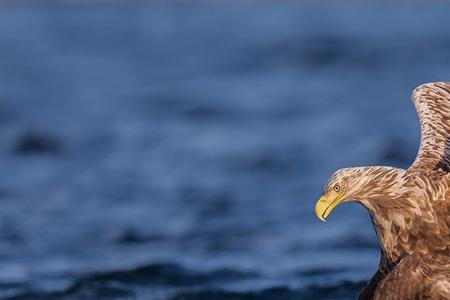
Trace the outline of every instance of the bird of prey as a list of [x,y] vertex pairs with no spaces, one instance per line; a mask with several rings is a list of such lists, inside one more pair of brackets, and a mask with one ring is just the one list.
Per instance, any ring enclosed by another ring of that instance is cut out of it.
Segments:
[[434,299],[450,299],[450,82],[436,82],[421,85],[413,91],[412,99],[419,117],[421,132],[420,148],[416,158],[412,165],[406,170],[387,166],[376,166],[338,169],[330,178],[325,186],[323,194],[317,202],[315,208],[316,215],[323,222],[337,205],[351,200],[360,203],[369,211],[381,248],[381,257],[378,269],[364,287],[359,296],[359,300],[374,299],[379,300]]

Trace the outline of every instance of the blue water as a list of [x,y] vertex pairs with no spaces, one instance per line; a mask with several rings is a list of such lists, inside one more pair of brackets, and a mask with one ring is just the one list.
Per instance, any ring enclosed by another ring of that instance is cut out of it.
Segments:
[[343,166],[382,164],[407,167],[415,156],[419,139],[418,122],[409,96],[414,87],[424,82],[450,79],[450,5],[444,1],[395,3],[358,1],[258,2],[138,2],[130,3],[63,4],[54,2],[2,3],[0,11],[0,299],[144,299],[148,300],[353,299],[377,266],[380,252],[366,211],[354,203],[337,208],[325,225],[314,218],[313,207],[329,174]]

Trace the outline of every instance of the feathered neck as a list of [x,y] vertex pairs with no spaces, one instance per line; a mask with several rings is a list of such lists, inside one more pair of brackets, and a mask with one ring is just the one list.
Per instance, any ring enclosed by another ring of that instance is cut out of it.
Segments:
[[368,167],[365,171],[364,186],[361,186],[355,196],[355,200],[367,208],[370,214],[374,228],[379,240],[381,248],[386,260],[386,264],[395,265],[401,258],[406,253],[399,241],[399,236],[409,236],[406,219],[408,215],[405,211],[410,205],[407,201],[407,194],[405,170],[388,167]]

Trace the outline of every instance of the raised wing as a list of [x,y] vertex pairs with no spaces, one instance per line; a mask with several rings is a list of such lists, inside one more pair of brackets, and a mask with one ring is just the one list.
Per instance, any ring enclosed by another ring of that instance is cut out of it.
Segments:
[[445,172],[450,172],[450,82],[436,82],[421,85],[414,90],[412,95],[412,99],[419,117],[421,129],[421,140],[418,155],[409,170],[415,171],[426,170],[441,170]]

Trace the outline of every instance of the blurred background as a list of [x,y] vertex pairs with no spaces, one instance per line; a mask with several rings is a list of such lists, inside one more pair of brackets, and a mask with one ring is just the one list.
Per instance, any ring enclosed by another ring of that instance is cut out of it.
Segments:
[[409,94],[420,83],[450,80],[450,3],[443,1],[404,2],[356,1],[177,1],[3,1],[0,5],[0,299],[144,299],[148,300],[355,299],[362,284],[378,268],[379,248],[367,212],[355,203],[337,208],[325,225],[314,217],[313,207],[329,175],[339,167],[377,164],[407,167],[415,156],[419,141],[419,124]]

